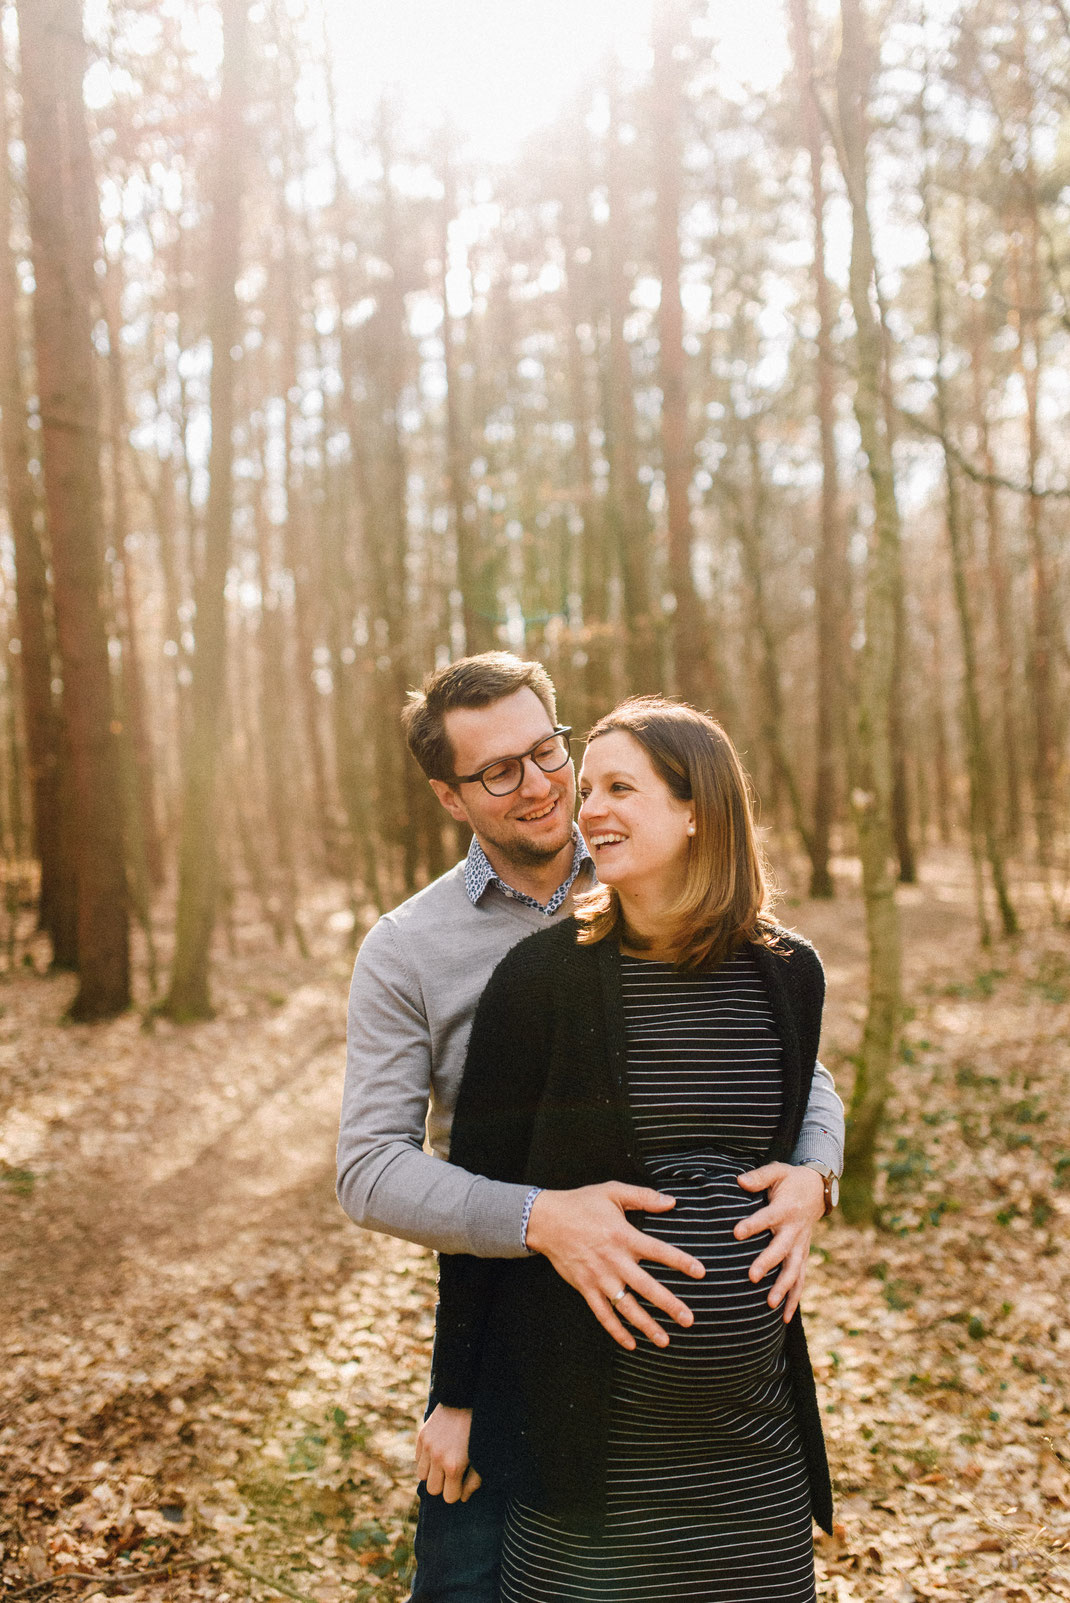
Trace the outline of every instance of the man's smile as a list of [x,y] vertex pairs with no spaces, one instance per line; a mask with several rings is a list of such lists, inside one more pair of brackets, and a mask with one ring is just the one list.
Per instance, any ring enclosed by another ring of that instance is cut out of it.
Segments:
[[519,822],[536,822],[550,815],[557,806],[559,798],[555,797],[526,813],[516,815]]

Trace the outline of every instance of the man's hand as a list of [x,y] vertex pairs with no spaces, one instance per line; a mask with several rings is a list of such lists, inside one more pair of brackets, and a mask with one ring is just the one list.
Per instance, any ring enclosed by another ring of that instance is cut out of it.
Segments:
[[423,1423],[418,1433],[416,1460],[418,1481],[425,1482],[429,1495],[442,1495],[446,1503],[466,1502],[481,1484],[481,1477],[468,1463],[468,1447],[472,1415],[471,1410],[446,1407],[440,1403]]
[[637,1343],[621,1321],[622,1317],[661,1348],[668,1344],[668,1335],[637,1300],[640,1296],[685,1328],[691,1325],[694,1317],[684,1303],[639,1266],[642,1260],[658,1263],[700,1280],[705,1274],[704,1266],[690,1254],[640,1232],[627,1221],[625,1211],[663,1212],[675,1206],[675,1199],[651,1190],[612,1181],[566,1191],[543,1190],[536,1198],[529,1217],[526,1240],[529,1248],[546,1256],[559,1275],[580,1292],[601,1324],[619,1345],[631,1351]]
[[738,1182],[743,1189],[752,1193],[768,1189],[769,1198],[767,1205],[736,1225],[733,1234],[741,1242],[769,1230],[773,1238],[755,1260],[749,1271],[749,1279],[755,1284],[777,1265],[783,1266],[767,1298],[770,1307],[776,1309],[784,1299],[784,1323],[789,1322],[796,1310],[803,1290],[812,1229],[824,1212],[824,1188],[821,1176],[813,1169],[781,1163],[772,1163],[738,1176]]

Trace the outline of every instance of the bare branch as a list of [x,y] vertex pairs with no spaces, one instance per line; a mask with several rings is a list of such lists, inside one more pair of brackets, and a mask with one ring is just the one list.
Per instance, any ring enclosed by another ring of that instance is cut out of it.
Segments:
[[1038,499],[1070,500],[1070,486],[1038,487],[1012,480],[1002,475],[987,472],[977,466],[939,427],[920,415],[898,404],[895,409],[899,416],[919,433],[939,440],[949,456],[970,479],[977,483],[1007,490],[1017,494]]

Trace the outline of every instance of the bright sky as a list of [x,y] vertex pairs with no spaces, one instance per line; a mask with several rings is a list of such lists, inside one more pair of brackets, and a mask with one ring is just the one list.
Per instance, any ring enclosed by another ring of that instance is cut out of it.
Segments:
[[[612,43],[626,66],[646,63],[654,0],[325,0],[342,119],[367,115],[385,88],[396,86],[408,110],[435,126],[446,116],[471,140],[474,153],[494,160],[507,159],[529,133],[550,119],[584,77],[596,69]],[[710,27],[728,74],[760,88],[776,80],[787,63],[786,23],[780,0],[710,0]]]

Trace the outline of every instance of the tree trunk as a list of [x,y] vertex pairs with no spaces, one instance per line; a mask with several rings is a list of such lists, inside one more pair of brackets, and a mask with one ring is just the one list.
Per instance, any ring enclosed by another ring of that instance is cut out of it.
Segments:
[[684,158],[682,127],[684,100],[681,67],[675,51],[686,38],[687,0],[665,0],[655,12],[653,39],[652,127],[656,167],[656,255],[660,289],[659,320],[659,367],[661,390],[661,442],[667,508],[669,588],[676,603],[670,619],[677,693],[701,709],[720,702],[720,687],[715,683],[708,637],[711,628],[695,586],[692,568],[692,521],[690,497],[693,457],[689,425],[683,326],[680,238],[681,180]]
[[51,939],[55,967],[77,967],[77,890],[70,830],[64,830],[60,805],[63,718],[53,688],[53,625],[46,559],[37,525],[38,507],[31,471],[19,343],[19,297],[15,259],[10,247],[14,207],[7,154],[11,135],[8,114],[6,63],[0,50],[0,217],[2,258],[0,262],[0,422],[7,507],[14,548],[20,660],[19,679],[26,747],[34,854],[40,863],[39,926]]
[[875,268],[868,210],[866,104],[869,69],[860,0],[841,0],[842,42],[837,71],[837,93],[844,173],[852,220],[850,291],[856,326],[855,411],[873,490],[874,520],[866,582],[865,643],[861,654],[854,782],[869,950],[869,995],[860,1058],[851,1104],[843,1195],[844,1216],[856,1223],[873,1219],[875,1209],[876,1144],[896,1056],[900,1018],[900,956],[898,914],[895,895],[890,716],[894,668],[900,532],[890,443],[882,414],[882,331],[869,301]]
[[128,1007],[130,996],[129,926],[123,843],[121,766],[113,715],[106,629],[102,608],[102,499],[99,458],[100,418],[94,371],[93,327],[98,203],[82,95],[85,55],[78,0],[18,0],[30,229],[35,278],[34,321],[42,428],[43,475],[54,580],[54,604],[76,820],[79,985],[70,1016],[83,1021],[111,1016]]
[[1053,914],[1057,906],[1050,879],[1055,844],[1057,787],[1060,755],[1055,696],[1055,668],[1059,646],[1059,626],[1056,608],[1056,589],[1049,561],[1041,498],[1037,493],[1040,448],[1040,404],[1043,346],[1040,330],[1040,308],[1044,304],[1039,255],[1040,228],[1038,182],[1033,149],[1036,112],[1033,82],[1034,65],[1028,58],[1028,27],[1022,7],[1016,12],[1015,37],[1023,130],[1026,137],[1026,157],[1018,188],[1023,204],[1018,224],[1024,243],[1017,254],[1018,362],[1026,398],[1029,497],[1026,506],[1026,523],[1031,564],[1033,631],[1029,678],[1033,711],[1033,792],[1038,861],[1044,873]]
[[446,474],[454,540],[456,585],[461,597],[461,611],[466,655],[492,650],[496,644],[494,629],[484,598],[478,594],[478,519],[469,488],[471,466],[457,358],[458,332],[450,310],[447,284],[450,267],[449,227],[458,212],[452,148],[444,138],[440,159],[440,172],[443,188],[438,220],[443,357],[446,382]]
[[244,164],[244,113],[248,23],[247,0],[222,0],[223,58],[216,121],[215,166],[208,244],[208,329],[212,355],[210,405],[212,426],[202,563],[195,577],[196,643],[190,691],[191,733],[187,748],[179,864],[179,894],[175,957],[165,1011],[178,1021],[210,1017],[209,962],[219,888],[216,830],[216,781],[226,669],[225,581],[230,560],[233,498],[234,349],[241,334],[235,284],[240,266],[242,184]]
[[650,693],[660,688],[661,678],[657,632],[654,618],[650,566],[650,528],[644,492],[638,477],[639,466],[634,413],[634,381],[625,325],[630,309],[627,257],[628,226],[625,172],[627,159],[619,137],[619,69],[614,61],[610,67],[609,90],[610,121],[606,136],[606,181],[609,213],[604,241],[609,341],[609,360],[606,378],[606,420],[607,454],[610,466],[609,506],[620,557],[627,644],[628,690],[631,694]]
[[[923,223],[926,231],[931,279],[931,319],[937,348],[934,381],[937,424],[945,449],[946,529],[964,666],[964,710],[971,803],[971,832],[983,842],[1005,936],[1017,934],[1018,922],[1009,895],[996,820],[992,767],[980,700],[975,632],[966,568],[965,538],[959,482],[956,468],[945,446],[950,437],[949,399],[946,378],[946,342],[943,286],[934,230],[931,175],[931,153],[924,87],[917,108],[924,164],[921,194]],[[981,891],[982,935],[988,936]]]
[[[1010,578],[1006,561],[998,491],[994,481],[996,468],[985,396],[988,351],[981,306],[972,294],[968,299],[972,409],[982,468],[988,479],[982,486],[986,543],[986,557],[996,649],[1000,717],[999,724],[1000,773],[1002,788],[1002,830],[1008,844],[1014,847],[1022,836],[1022,764],[1020,752],[1020,721],[1015,684],[1015,655]],[[970,269],[970,244],[964,210],[962,259],[967,277]]]
[[147,879],[153,888],[161,887],[164,877],[162,846],[157,820],[155,764],[148,721],[140,644],[138,612],[129,524],[126,452],[129,428],[125,376],[121,348],[121,304],[123,280],[121,266],[109,261],[104,290],[104,306],[109,335],[108,380],[109,437],[111,477],[112,546],[119,569],[119,612],[122,646],[123,740],[129,745],[134,779],[134,811],[128,818],[128,831],[138,830]]
[[393,174],[393,122],[384,102],[380,112],[378,148],[382,163],[381,218],[383,256],[391,271],[380,287],[378,315],[381,365],[377,376],[382,427],[381,494],[378,501],[385,558],[380,569],[383,585],[376,599],[375,613],[385,626],[388,669],[382,676],[385,697],[393,709],[393,719],[376,719],[381,738],[379,834],[400,844],[403,885],[407,895],[417,890],[417,773],[405,750],[398,719],[411,681],[408,617],[406,600],[408,539],[407,492],[407,464],[402,422],[406,373],[406,321],[403,284],[402,244]]
[[613,704],[613,655],[609,611],[611,565],[604,503],[596,491],[591,452],[591,406],[588,358],[581,339],[581,326],[593,332],[594,311],[590,303],[589,284],[591,255],[588,196],[587,131],[579,117],[572,126],[573,137],[560,162],[561,232],[564,260],[563,295],[570,423],[573,431],[571,470],[576,535],[580,543],[579,584],[583,624],[582,647],[584,653],[582,703],[583,727],[588,727]]
[[1033,622],[1029,675],[1033,717],[1033,772],[1034,822],[1038,861],[1046,876],[1052,865],[1057,764],[1053,684],[1057,634],[1053,582],[1049,566],[1041,496],[1036,493],[1040,452],[1039,396],[1043,346],[1037,329],[1040,288],[1037,254],[1037,221],[1035,213],[1023,220],[1026,259],[1018,275],[1018,366],[1026,397],[1027,477],[1030,493],[1026,500],[1026,529],[1030,555]]
[[255,511],[260,597],[260,610],[257,634],[258,724],[265,768],[266,801],[275,852],[279,889],[277,927],[283,939],[291,933],[301,954],[307,956],[307,945],[298,917],[298,897],[294,813],[294,750],[290,732],[293,726],[283,629],[283,603],[277,588],[264,486],[262,481]]
[[751,594],[755,638],[760,650],[758,677],[760,687],[762,741],[777,780],[777,789],[785,795],[794,827],[814,869],[814,848],[794,767],[787,744],[778,644],[766,600],[765,574],[767,565],[763,549],[764,485],[756,420],[751,417],[742,423],[746,436],[749,477],[748,494],[739,501],[737,523],[743,569]]
[[835,893],[829,866],[831,828],[836,815],[844,750],[845,690],[848,675],[847,612],[849,593],[846,523],[841,504],[835,430],[836,365],[833,348],[835,318],[825,260],[825,229],[824,138],[816,91],[807,0],[790,0],[790,23],[804,137],[809,159],[813,222],[813,280],[818,321],[817,342],[817,405],[822,466],[821,529],[817,561],[817,746],[810,856],[811,866],[810,896],[829,899]]
[[[293,57],[293,37],[281,27],[276,36],[285,77],[280,70],[277,92],[288,110],[282,121],[282,146],[286,182],[280,187],[277,202],[280,249],[279,274],[281,333],[281,371],[277,382],[284,401],[284,560],[292,576],[295,667],[320,864],[332,875],[343,870],[338,858],[338,830],[329,784],[326,745],[323,732],[323,699],[316,685],[314,649],[319,614],[316,607],[317,537],[310,515],[311,488],[306,475],[306,460],[295,430],[301,387],[300,355],[302,331],[310,288],[301,268],[315,260],[315,241],[310,237],[307,208],[299,212],[304,234],[305,264],[301,259],[288,192],[291,185],[299,183],[311,160],[292,109],[301,66]],[[331,402],[324,394],[321,443],[324,452],[330,428]],[[319,335],[310,321],[309,334],[319,349]],[[321,359],[321,371],[329,364]]]
[[890,710],[890,736],[892,759],[892,821],[900,883],[911,885],[918,883],[917,857],[913,834],[911,797],[908,764],[908,746],[906,721],[904,717],[904,684],[907,674],[907,654],[908,646],[905,598],[905,579],[900,558],[897,575],[895,611],[894,654]]

